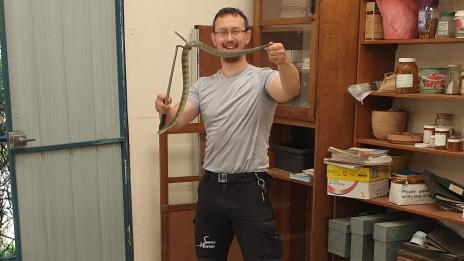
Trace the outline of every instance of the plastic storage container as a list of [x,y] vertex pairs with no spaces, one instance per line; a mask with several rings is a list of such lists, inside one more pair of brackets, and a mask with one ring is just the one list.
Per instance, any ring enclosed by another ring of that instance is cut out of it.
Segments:
[[311,148],[303,148],[295,144],[285,144],[281,145],[275,144],[271,144],[271,147],[275,153],[276,158],[276,162],[277,168],[288,171],[293,172],[300,172],[305,169],[313,168],[314,162],[314,150]]
[[427,39],[434,38],[437,30],[437,26],[439,18],[438,5],[439,0],[419,0],[418,26],[418,33],[420,39]]

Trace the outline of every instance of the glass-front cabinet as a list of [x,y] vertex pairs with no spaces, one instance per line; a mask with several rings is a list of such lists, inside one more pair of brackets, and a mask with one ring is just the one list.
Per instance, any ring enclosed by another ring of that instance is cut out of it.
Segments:
[[[296,97],[288,102],[279,105],[276,111],[275,122],[293,125],[308,126],[314,121],[315,117],[314,112],[315,100],[316,68],[314,65],[316,54],[315,46],[317,36],[315,32],[316,25],[316,21],[314,13],[314,5],[312,0],[254,0],[253,42],[255,46],[269,43],[270,42],[281,42],[285,47],[288,56],[295,65],[300,73],[301,89],[300,94]],[[277,69],[275,65],[269,62],[266,51],[254,55],[253,60],[256,65]]]

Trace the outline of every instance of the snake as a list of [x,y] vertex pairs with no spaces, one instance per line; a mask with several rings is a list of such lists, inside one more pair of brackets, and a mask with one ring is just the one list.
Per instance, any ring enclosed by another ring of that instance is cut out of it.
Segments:
[[257,47],[246,49],[239,50],[235,51],[222,51],[214,48],[198,40],[188,41],[183,37],[179,33],[175,32],[185,43],[185,45],[181,46],[182,50],[181,59],[182,71],[183,83],[183,87],[181,97],[177,111],[172,121],[168,124],[162,127],[158,130],[158,134],[162,134],[174,126],[179,119],[182,114],[186,104],[188,95],[189,87],[189,53],[192,48],[198,48],[202,50],[211,55],[216,56],[223,58],[230,57],[236,57],[252,53],[256,51],[262,50],[271,44],[262,45]]

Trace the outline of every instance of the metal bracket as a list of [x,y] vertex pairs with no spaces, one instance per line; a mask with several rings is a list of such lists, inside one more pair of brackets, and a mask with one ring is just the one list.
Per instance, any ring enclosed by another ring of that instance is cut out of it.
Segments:
[[8,133],[8,145],[10,149],[14,149],[19,147],[23,147],[27,145],[27,142],[34,141],[36,140],[34,139],[28,139],[26,135],[25,135],[23,131],[17,130],[19,131],[12,131]]

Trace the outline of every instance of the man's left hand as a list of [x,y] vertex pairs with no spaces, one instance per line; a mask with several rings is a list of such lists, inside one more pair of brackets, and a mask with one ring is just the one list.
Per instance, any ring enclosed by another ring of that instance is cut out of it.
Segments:
[[285,49],[282,43],[277,43],[269,42],[270,46],[266,48],[266,49],[268,53],[269,61],[277,65],[278,66],[284,63],[288,62],[287,55],[286,57]]

